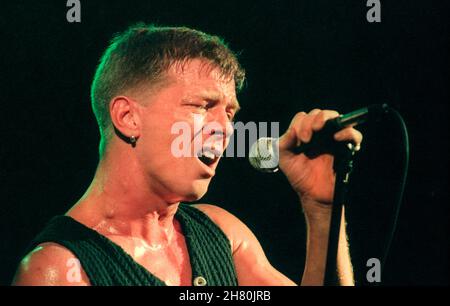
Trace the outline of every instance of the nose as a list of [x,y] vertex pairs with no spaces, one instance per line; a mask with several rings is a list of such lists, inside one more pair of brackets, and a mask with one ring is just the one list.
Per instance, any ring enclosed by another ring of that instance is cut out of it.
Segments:
[[207,122],[209,133],[210,135],[221,136],[225,138],[230,138],[233,133],[233,127],[232,123],[229,119],[227,114],[225,110],[221,109],[219,109],[209,114],[208,123]]

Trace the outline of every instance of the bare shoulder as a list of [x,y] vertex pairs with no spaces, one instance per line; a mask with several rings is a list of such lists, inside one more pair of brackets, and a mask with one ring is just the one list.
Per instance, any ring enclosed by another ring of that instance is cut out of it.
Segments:
[[217,225],[221,228],[230,241],[239,285],[295,285],[294,282],[272,267],[265,254],[258,240],[251,230],[241,221],[235,216],[224,209],[214,205],[204,204],[193,205],[203,212]]
[[78,260],[74,254],[66,248],[56,243],[44,243],[39,245],[24,257],[20,263],[13,281],[11,285],[24,286],[78,286],[89,285],[89,281]]
[[208,204],[195,204],[197,205],[192,205],[204,213],[223,231],[230,241],[232,248],[233,253],[237,250],[243,241],[245,241],[248,235],[253,235],[248,227],[240,220],[235,216],[226,210],[220,207],[214,205]]
[[232,214],[226,210],[218,206],[209,204],[195,204],[194,207],[202,211],[203,212],[216,223],[224,224],[227,223],[234,223],[241,222],[239,219]]

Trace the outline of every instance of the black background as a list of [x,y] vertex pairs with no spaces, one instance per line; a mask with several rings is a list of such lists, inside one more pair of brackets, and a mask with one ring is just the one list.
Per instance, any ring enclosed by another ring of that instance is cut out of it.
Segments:
[[[283,131],[296,112],[316,108],[336,109],[343,113],[374,103],[388,103],[403,115],[410,133],[411,156],[410,170],[396,234],[382,277],[383,285],[448,285],[448,122],[448,7],[444,1],[381,1],[381,23],[368,23],[366,1],[302,1],[282,2],[248,1],[197,2],[189,1],[82,1],[81,24],[71,24],[66,21],[66,1],[18,1],[2,2],[0,21],[1,42],[0,81],[2,143],[0,147],[1,168],[0,243],[0,284],[9,284],[18,262],[21,251],[52,215],[64,213],[83,194],[93,175],[97,161],[98,132],[89,101],[89,88],[98,59],[113,34],[138,21],[168,25],[184,25],[223,37],[233,50],[242,52],[240,58],[248,77],[246,89],[239,97],[243,109],[236,119],[245,122],[278,121]],[[264,175],[253,170],[244,158],[224,158],[208,193],[202,201],[222,206],[240,218],[255,232],[272,264],[296,282],[300,281],[304,263],[305,245],[305,226],[299,203],[282,174]],[[397,126],[388,120],[384,123],[361,127],[365,137],[363,149],[356,158],[348,211],[348,228],[357,282],[365,286],[366,259],[381,256],[392,219],[395,193],[398,186],[402,153]]]

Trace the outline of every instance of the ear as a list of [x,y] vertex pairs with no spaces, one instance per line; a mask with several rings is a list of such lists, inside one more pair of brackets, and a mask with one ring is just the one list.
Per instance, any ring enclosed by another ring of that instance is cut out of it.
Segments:
[[119,96],[114,98],[113,99],[109,106],[110,115],[113,125],[121,134],[127,138],[134,136],[139,139],[140,133],[140,119],[138,109],[138,103],[125,96]]

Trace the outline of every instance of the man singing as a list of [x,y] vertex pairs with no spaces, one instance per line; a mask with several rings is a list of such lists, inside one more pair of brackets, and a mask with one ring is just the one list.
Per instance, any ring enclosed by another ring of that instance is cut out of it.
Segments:
[[[92,84],[92,106],[100,129],[101,139],[99,147],[100,159],[94,178],[84,195],[65,215],[54,217],[31,244],[17,271],[13,285],[193,285],[197,286],[244,285],[295,285],[295,283],[271,266],[258,241],[249,228],[233,215],[217,206],[207,204],[189,205],[184,203],[200,199],[207,190],[223,151],[227,146],[232,132],[231,123],[240,107],[236,95],[245,80],[244,72],[232,51],[217,37],[184,27],[156,27],[141,24],[130,28],[114,38],[102,57]],[[303,154],[293,154],[292,149],[310,141],[312,135],[323,127],[326,120],[339,116],[335,111],[314,109],[308,113],[300,112],[295,115],[287,131],[279,139],[279,166],[298,196],[307,220],[307,253],[302,285],[323,285],[334,184],[333,157],[327,153],[311,159]],[[177,135],[170,131],[176,122],[184,122],[193,127],[200,124],[201,132],[191,134],[191,156],[177,158],[172,151],[172,145]],[[348,249],[343,214],[340,232],[337,265],[341,285],[353,285],[353,274]],[[362,134],[352,128],[345,128],[334,135],[335,141],[362,143]],[[218,123],[221,129],[205,129],[212,122]],[[193,144],[200,139],[200,148]]]

